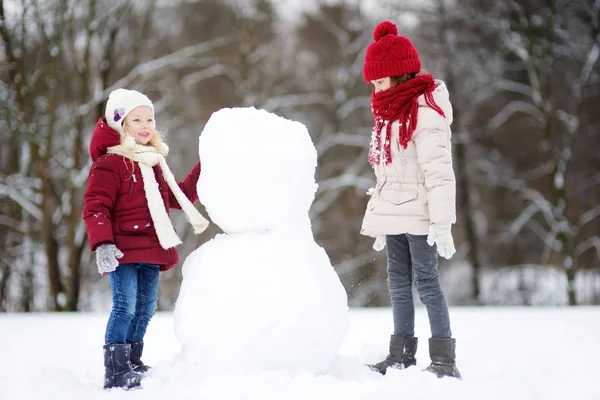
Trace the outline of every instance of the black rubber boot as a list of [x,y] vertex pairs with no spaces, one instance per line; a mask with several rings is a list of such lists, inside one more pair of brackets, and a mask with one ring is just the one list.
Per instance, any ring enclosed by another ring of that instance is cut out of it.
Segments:
[[461,375],[455,363],[455,351],[456,343],[454,338],[429,338],[429,350],[431,361],[431,365],[424,370],[430,372],[431,372],[437,375],[438,379],[445,376],[461,379]]
[[146,365],[141,361],[141,357],[143,352],[144,342],[134,342],[130,343],[131,347],[130,362],[131,362],[132,368],[135,372],[142,374],[146,374],[151,368],[150,366]]
[[388,368],[393,368],[402,369],[416,365],[416,360],[415,356],[417,351],[418,339],[414,337],[404,337],[392,335],[390,341],[389,354],[384,360],[378,363],[368,365],[371,369],[384,375],[385,375]]
[[126,390],[140,386],[141,375],[133,371],[130,361],[130,352],[131,348],[130,344],[107,344],[103,346],[104,352],[104,362],[105,370],[104,389],[117,388],[121,388]]

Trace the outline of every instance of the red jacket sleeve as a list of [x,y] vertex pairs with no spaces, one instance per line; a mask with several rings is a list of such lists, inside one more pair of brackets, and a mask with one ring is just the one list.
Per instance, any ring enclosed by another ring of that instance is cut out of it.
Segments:
[[[192,169],[187,176],[182,182],[178,182],[178,185],[182,191],[189,200],[193,204],[198,201],[198,196],[196,188],[200,173],[201,168],[199,161]],[[173,193],[169,187],[169,204],[171,208],[182,209],[175,197]]]
[[89,244],[92,250],[95,250],[97,246],[103,243],[114,243],[112,225],[112,211],[121,182],[119,171],[117,166],[107,157],[101,157],[93,163],[88,179],[84,200],[83,218],[85,222]]

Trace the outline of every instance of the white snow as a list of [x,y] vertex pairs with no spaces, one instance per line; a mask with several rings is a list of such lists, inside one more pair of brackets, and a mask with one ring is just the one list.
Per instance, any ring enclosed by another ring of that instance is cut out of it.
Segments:
[[[173,329],[174,318],[172,313],[160,313],[151,321],[146,338],[144,361],[156,367],[153,375],[143,380],[143,389],[127,392],[117,389],[106,391],[102,390],[103,376],[102,347],[108,314],[1,314],[0,369],[0,398],[8,400],[93,400],[120,399],[137,400],[257,399],[266,400],[296,399],[325,400],[391,399],[500,400],[563,399],[600,400],[600,388],[597,383],[600,349],[597,334],[600,330],[600,307],[521,307],[451,308],[452,328],[457,341],[457,362],[464,380],[440,379],[422,371],[429,363],[427,345],[429,330],[425,310],[419,306],[416,315],[416,334],[420,339],[416,366],[403,371],[395,370],[383,376],[369,370],[363,364],[380,360],[386,354],[392,323],[391,309],[351,309],[348,334],[333,365],[328,372],[322,374],[279,371],[258,371],[217,368],[199,375],[185,368],[176,360],[181,350]],[[266,318],[258,308],[253,314]],[[223,313],[223,320],[232,317]]]
[[304,125],[254,107],[219,110],[212,115],[200,136],[199,149],[202,171],[197,185],[199,196],[212,220],[225,231],[189,255],[183,264],[183,280],[175,310],[175,327],[177,335],[183,346],[178,362],[187,373],[201,376],[209,370],[278,370],[319,373],[327,372],[347,332],[348,318],[347,295],[324,250],[316,244],[312,236],[308,211],[315,195],[316,150]]
[[291,236],[278,238],[273,234],[250,234],[220,235],[194,252],[185,260],[183,280],[175,311],[175,327],[178,339],[183,343],[182,360],[188,369],[195,368],[202,371],[217,367],[222,370],[241,369],[256,369],[325,372],[335,357],[347,331],[347,299],[346,294],[324,251],[314,243]]
[[212,220],[226,232],[275,231],[295,229],[308,232],[310,228],[308,212],[317,188],[314,176],[317,163],[317,154],[306,127],[299,122],[291,121],[263,110],[251,108],[220,109],[211,116],[200,137],[199,150],[202,167],[198,187],[198,193]]

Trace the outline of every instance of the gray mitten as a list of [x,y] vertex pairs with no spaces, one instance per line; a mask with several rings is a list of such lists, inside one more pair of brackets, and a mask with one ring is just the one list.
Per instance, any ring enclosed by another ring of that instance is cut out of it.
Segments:
[[103,244],[96,248],[95,252],[96,254],[96,261],[98,268],[98,272],[102,275],[114,271],[118,267],[119,263],[117,259],[123,258],[123,254],[114,244],[110,244],[106,243],[108,244]]

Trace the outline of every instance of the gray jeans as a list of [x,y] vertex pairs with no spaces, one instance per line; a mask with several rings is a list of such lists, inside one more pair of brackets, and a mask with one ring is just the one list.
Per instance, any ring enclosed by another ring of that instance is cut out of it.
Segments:
[[386,235],[386,242],[388,265],[388,285],[392,305],[394,324],[394,334],[403,337],[414,337],[414,327],[415,313],[412,290],[413,278],[422,303],[426,306],[432,337],[437,338],[452,338],[448,308],[445,298],[440,285],[438,272],[437,251],[436,246],[428,246],[426,235],[399,234],[401,235]]

